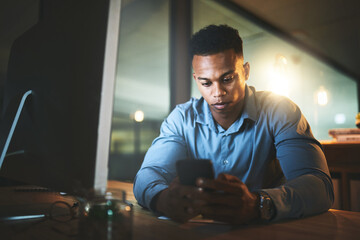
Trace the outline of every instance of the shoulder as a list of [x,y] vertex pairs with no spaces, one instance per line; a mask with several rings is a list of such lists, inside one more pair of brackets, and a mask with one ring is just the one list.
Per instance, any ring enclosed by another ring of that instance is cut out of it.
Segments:
[[309,124],[297,104],[296,104],[291,100],[287,97],[275,94],[270,92],[265,91],[263,92],[257,92],[257,102],[261,109],[260,116],[265,123],[270,127],[275,136],[280,136],[284,137],[284,133],[287,138],[294,137],[312,137],[311,129]]
[[188,102],[181,104],[177,105],[171,112],[168,116],[163,123],[163,127],[166,126],[170,128],[175,129],[178,131],[186,127],[192,126],[195,121],[197,117],[201,112],[203,108],[203,99],[201,98],[202,99],[191,98]]
[[196,98],[191,98],[190,100],[185,103],[177,105],[171,112],[168,117],[168,118],[186,121],[190,121],[195,119],[197,115],[199,115],[203,110],[203,105],[204,101],[203,98],[198,99]]
[[267,91],[259,91],[255,92],[255,96],[257,108],[259,112],[259,117],[260,121],[268,126],[275,132],[286,129],[293,128],[297,131],[302,132],[308,131],[309,127],[308,123],[297,104],[296,104],[291,100],[287,97],[283,96]]
[[298,106],[291,100],[287,97],[276,94],[269,91],[258,91],[253,94],[255,94],[256,102],[257,106],[260,111],[260,115],[264,114],[268,116],[268,117],[277,118],[285,118],[300,117],[301,113],[301,112]]

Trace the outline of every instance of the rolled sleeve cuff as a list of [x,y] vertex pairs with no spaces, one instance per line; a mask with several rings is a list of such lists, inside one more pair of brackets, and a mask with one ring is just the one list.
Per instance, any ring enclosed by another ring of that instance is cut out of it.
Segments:
[[156,212],[156,210],[151,208],[151,203],[154,197],[159,193],[169,187],[167,185],[159,184],[155,186],[147,191],[147,196],[145,204],[146,204],[146,208],[154,212]]
[[138,202],[138,204],[154,212],[155,212],[155,209],[151,209],[151,203],[154,197],[159,193],[165,189],[168,188],[168,185],[164,183],[157,181],[159,182],[154,182],[150,184],[144,190],[143,186],[145,186],[145,182],[143,180],[142,182],[138,179],[136,179],[134,185],[134,194]]
[[289,213],[291,210],[291,205],[286,203],[289,202],[285,200],[286,198],[286,194],[283,190],[274,188],[276,189],[267,189],[261,190],[267,193],[270,197],[271,198],[274,205],[276,214],[272,220],[271,221],[271,222],[276,221],[283,219],[288,218]]
[[331,206],[333,202],[333,193],[331,181],[327,181],[327,178],[322,178],[318,176],[307,174],[309,175],[304,175],[292,180],[277,188],[262,190],[270,196],[276,209],[276,214],[273,221],[282,220],[280,219],[298,218],[312,215],[327,211]]

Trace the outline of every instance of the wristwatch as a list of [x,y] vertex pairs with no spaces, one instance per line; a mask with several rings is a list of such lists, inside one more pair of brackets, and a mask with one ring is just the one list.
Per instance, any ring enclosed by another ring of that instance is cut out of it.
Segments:
[[267,222],[268,222],[274,218],[275,214],[275,207],[269,195],[265,192],[260,191],[259,193],[258,191],[259,199],[259,207],[260,217],[262,221]]

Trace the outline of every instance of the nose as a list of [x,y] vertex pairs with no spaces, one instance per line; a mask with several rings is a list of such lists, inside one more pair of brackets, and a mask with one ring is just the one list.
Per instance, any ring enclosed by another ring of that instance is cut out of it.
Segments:
[[223,96],[226,95],[226,92],[222,85],[218,83],[215,83],[214,86],[214,95],[213,93],[214,98],[218,98]]

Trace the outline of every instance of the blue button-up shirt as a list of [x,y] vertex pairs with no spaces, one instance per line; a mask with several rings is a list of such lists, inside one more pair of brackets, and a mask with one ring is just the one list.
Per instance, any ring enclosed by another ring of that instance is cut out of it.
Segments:
[[273,201],[277,212],[275,220],[298,217],[318,213],[329,209],[333,201],[333,188],[326,161],[320,143],[314,139],[309,125],[299,108],[287,98],[276,95],[270,92],[256,92],[254,88],[246,86],[245,95],[245,105],[241,115],[226,131],[214,121],[209,106],[203,98],[191,100],[176,107],[162,124],[159,137],[154,140],[135,179],[134,186],[134,194],[140,205],[149,208],[152,199],[156,194],[165,189],[176,176],[175,164],[177,160],[186,158],[197,159],[211,159],[214,167],[215,175],[226,173],[236,176],[244,182],[251,191],[263,191],[268,193]]

